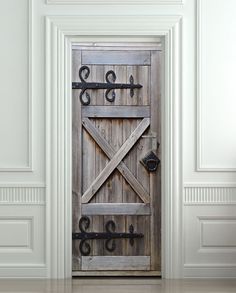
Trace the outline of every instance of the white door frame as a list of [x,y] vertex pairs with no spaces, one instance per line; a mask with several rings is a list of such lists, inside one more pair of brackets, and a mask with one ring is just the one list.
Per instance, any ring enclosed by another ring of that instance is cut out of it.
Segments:
[[155,16],[135,15],[129,16],[119,15],[109,16],[87,15],[78,16],[54,16],[46,17],[46,147],[46,183],[47,227],[46,258],[49,278],[70,278],[72,271],[72,220],[71,196],[72,192],[71,175],[71,152],[72,148],[71,135],[71,56],[73,43],[91,40],[97,40],[101,37],[105,37],[114,42],[114,38],[127,37],[138,37],[156,40],[162,36],[165,40],[165,59],[164,96],[162,100],[162,148],[163,152],[162,165],[162,271],[163,278],[183,278],[183,254],[182,185],[182,56],[182,16]]

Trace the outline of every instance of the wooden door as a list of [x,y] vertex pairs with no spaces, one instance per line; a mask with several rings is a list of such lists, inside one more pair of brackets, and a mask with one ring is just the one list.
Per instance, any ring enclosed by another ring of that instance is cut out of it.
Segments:
[[[160,147],[161,137],[161,77],[161,50],[156,47],[139,46],[111,47],[78,47],[73,49],[72,67],[73,95],[73,188],[73,270],[75,275],[160,275],[161,267],[161,186],[161,151]],[[122,87],[113,88],[115,84],[135,85],[133,89]],[[107,83],[110,88],[106,88]]]

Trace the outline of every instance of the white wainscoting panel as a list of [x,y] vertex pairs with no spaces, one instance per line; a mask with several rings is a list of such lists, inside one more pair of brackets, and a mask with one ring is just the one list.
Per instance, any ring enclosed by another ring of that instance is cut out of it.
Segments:
[[236,277],[236,203],[235,199],[236,187],[209,187],[199,186],[197,187],[185,187],[184,192],[184,259],[184,276],[187,277]]
[[0,215],[0,236],[1,234],[0,243],[0,251],[3,249],[8,249],[6,250],[13,248],[15,252],[17,250],[21,250],[22,248],[27,249],[32,249],[32,217],[26,218],[28,217],[1,217]]
[[0,278],[9,277],[46,277],[47,275],[46,263],[45,236],[45,205],[28,204],[24,205],[23,203],[19,204],[6,204],[2,205],[0,201],[0,236],[1,234],[0,243]]
[[201,245],[200,243],[201,248],[236,248],[236,217],[199,217],[199,219],[201,223]]
[[198,8],[198,83],[198,103],[197,124],[198,132],[197,155],[197,167],[198,171],[236,171],[236,133],[235,131],[236,127],[235,110],[236,104],[235,87],[236,65],[236,39],[231,36],[236,36],[236,17],[235,19],[236,4],[236,0],[197,0]]
[[32,111],[31,73],[31,48],[31,18],[32,0],[10,0],[8,1],[1,1],[0,14],[1,53],[0,56],[0,78],[1,82],[0,93],[0,133],[1,141],[0,164],[0,172],[17,171],[32,171],[32,121],[31,117]]

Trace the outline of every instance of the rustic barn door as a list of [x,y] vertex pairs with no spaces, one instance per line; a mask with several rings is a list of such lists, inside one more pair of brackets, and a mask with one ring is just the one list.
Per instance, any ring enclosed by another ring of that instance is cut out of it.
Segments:
[[160,275],[161,267],[160,257],[161,253],[161,152],[160,148],[161,134],[160,118],[161,100],[161,50],[153,46],[136,46],[77,47],[73,49],[72,69],[73,93],[73,220],[73,267],[74,275],[94,275],[98,274],[109,275]]

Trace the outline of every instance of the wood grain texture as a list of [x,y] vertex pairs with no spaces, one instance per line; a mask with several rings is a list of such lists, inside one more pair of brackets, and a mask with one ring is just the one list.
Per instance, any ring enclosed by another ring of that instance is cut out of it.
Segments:
[[[143,238],[135,239],[132,247],[128,239],[115,239],[116,249],[111,252],[106,250],[104,240],[93,240],[89,242],[91,246],[91,255],[87,257],[81,256],[78,250],[79,241],[73,246],[77,247],[73,256],[77,265],[72,268],[81,275],[96,275],[99,271],[99,275],[160,275],[160,220],[161,216],[160,211],[160,167],[157,174],[150,174],[139,161],[151,150],[156,151],[156,139],[160,140],[160,101],[161,97],[160,92],[160,50],[151,49],[147,50],[129,50],[128,46],[118,50],[110,50],[106,47],[94,50],[81,46],[80,49],[84,57],[80,65],[89,65],[91,73],[87,81],[98,81],[105,82],[105,73],[109,70],[113,70],[116,74],[116,83],[128,83],[130,75],[133,75],[135,82],[144,85],[140,90],[135,89],[132,98],[128,89],[115,90],[115,99],[112,103],[105,99],[105,90],[88,90],[92,100],[89,106],[80,106],[80,131],[82,135],[82,169],[81,173],[83,197],[80,193],[79,206],[75,207],[73,212],[77,213],[77,229],[80,215],[89,216],[91,224],[88,231],[99,232],[105,231],[105,225],[107,221],[112,220],[116,223],[116,232],[128,232],[131,224],[135,232],[144,234]],[[140,269],[143,264],[138,261],[147,257],[150,261],[144,270]],[[141,57],[145,55],[150,57],[150,64],[144,64]],[[130,56],[136,56],[132,62],[132,58],[124,65],[121,59],[125,60]],[[131,265],[127,263],[127,258],[135,260]],[[146,120],[146,126],[139,128]],[[161,151],[156,152],[161,159]],[[82,267],[83,260],[86,261],[86,265]],[[114,57],[117,51],[122,53]],[[110,58],[117,58],[113,63]],[[140,52],[140,60],[137,60]],[[102,60],[98,60],[102,54]],[[76,107],[72,111],[78,111]],[[76,102],[80,103],[78,97]]]
[[85,192],[82,197],[82,203],[88,203],[97,191],[110,175],[114,170],[120,163],[123,158],[124,158],[146,129],[149,127],[150,123],[150,119],[148,118],[144,118],[137,128],[133,131],[131,135],[122,146],[112,159],[106,166],[103,170],[95,180],[89,187]]
[[[148,106],[83,106],[82,109],[82,115],[84,119],[84,117],[97,118],[145,118],[150,117],[150,107]],[[120,99],[118,98],[115,100],[117,101]]]
[[[142,185],[136,178],[133,174],[125,164],[125,163],[121,161],[117,168],[119,170],[121,174],[126,180],[129,184],[142,200],[143,202],[148,203],[149,201],[149,193],[144,189]],[[114,156],[116,152],[115,151],[112,147],[101,135],[98,131],[93,125],[88,118],[84,118],[82,123],[85,128],[92,137],[96,142],[98,145],[104,152],[108,157],[110,160]]]
[[72,276],[77,277],[83,277],[81,276],[88,277],[122,277],[120,276],[127,277],[135,277],[135,282],[137,279],[136,277],[161,277],[162,275],[161,271],[149,271],[151,270],[143,271],[139,271],[135,270],[131,271],[125,270],[120,271],[116,270],[118,271],[72,271]]
[[91,203],[87,204],[82,204],[82,215],[150,215],[150,204],[134,203]]
[[[157,172],[152,172],[150,175],[150,185],[151,207],[151,222],[150,226],[151,232],[151,270],[160,270],[161,264],[161,163],[158,167]],[[157,140],[160,144],[161,138],[161,69],[161,52],[153,51],[151,55],[152,60],[151,75],[151,84],[153,85],[151,88],[151,126],[150,128],[153,133],[156,133]],[[153,150],[160,159],[161,157],[161,147]]]
[[100,51],[84,51],[82,54],[82,63],[90,65],[90,64],[103,65],[150,65],[150,52],[148,51],[137,51],[139,52],[133,51],[106,51],[105,55],[104,52]]
[[151,269],[150,268],[150,257],[148,256],[86,256],[88,257],[84,256],[82,258],[82,269],[85,270],[95,270],[99,271],[110,270],[145,270],[143,271]]
[[[73,91],[72,100],[72,212],[72,231],[78,231],[79,228],[78,225],[81,214],[81,207],[82,185],[82,139],[81,126],[82,128],[81,119],[81,105],[79,101],[79,91]],[[73,80],[78,81],[79,79],[78,73],[78,69],[81,65],[81,51],[74,51],[72,62],[72,74]],[[80,270],[81,266],[79,254],[79,243],[74,241],[72,243],[72,256],[73,254],[72,262],[72,266],[73,270]]]

